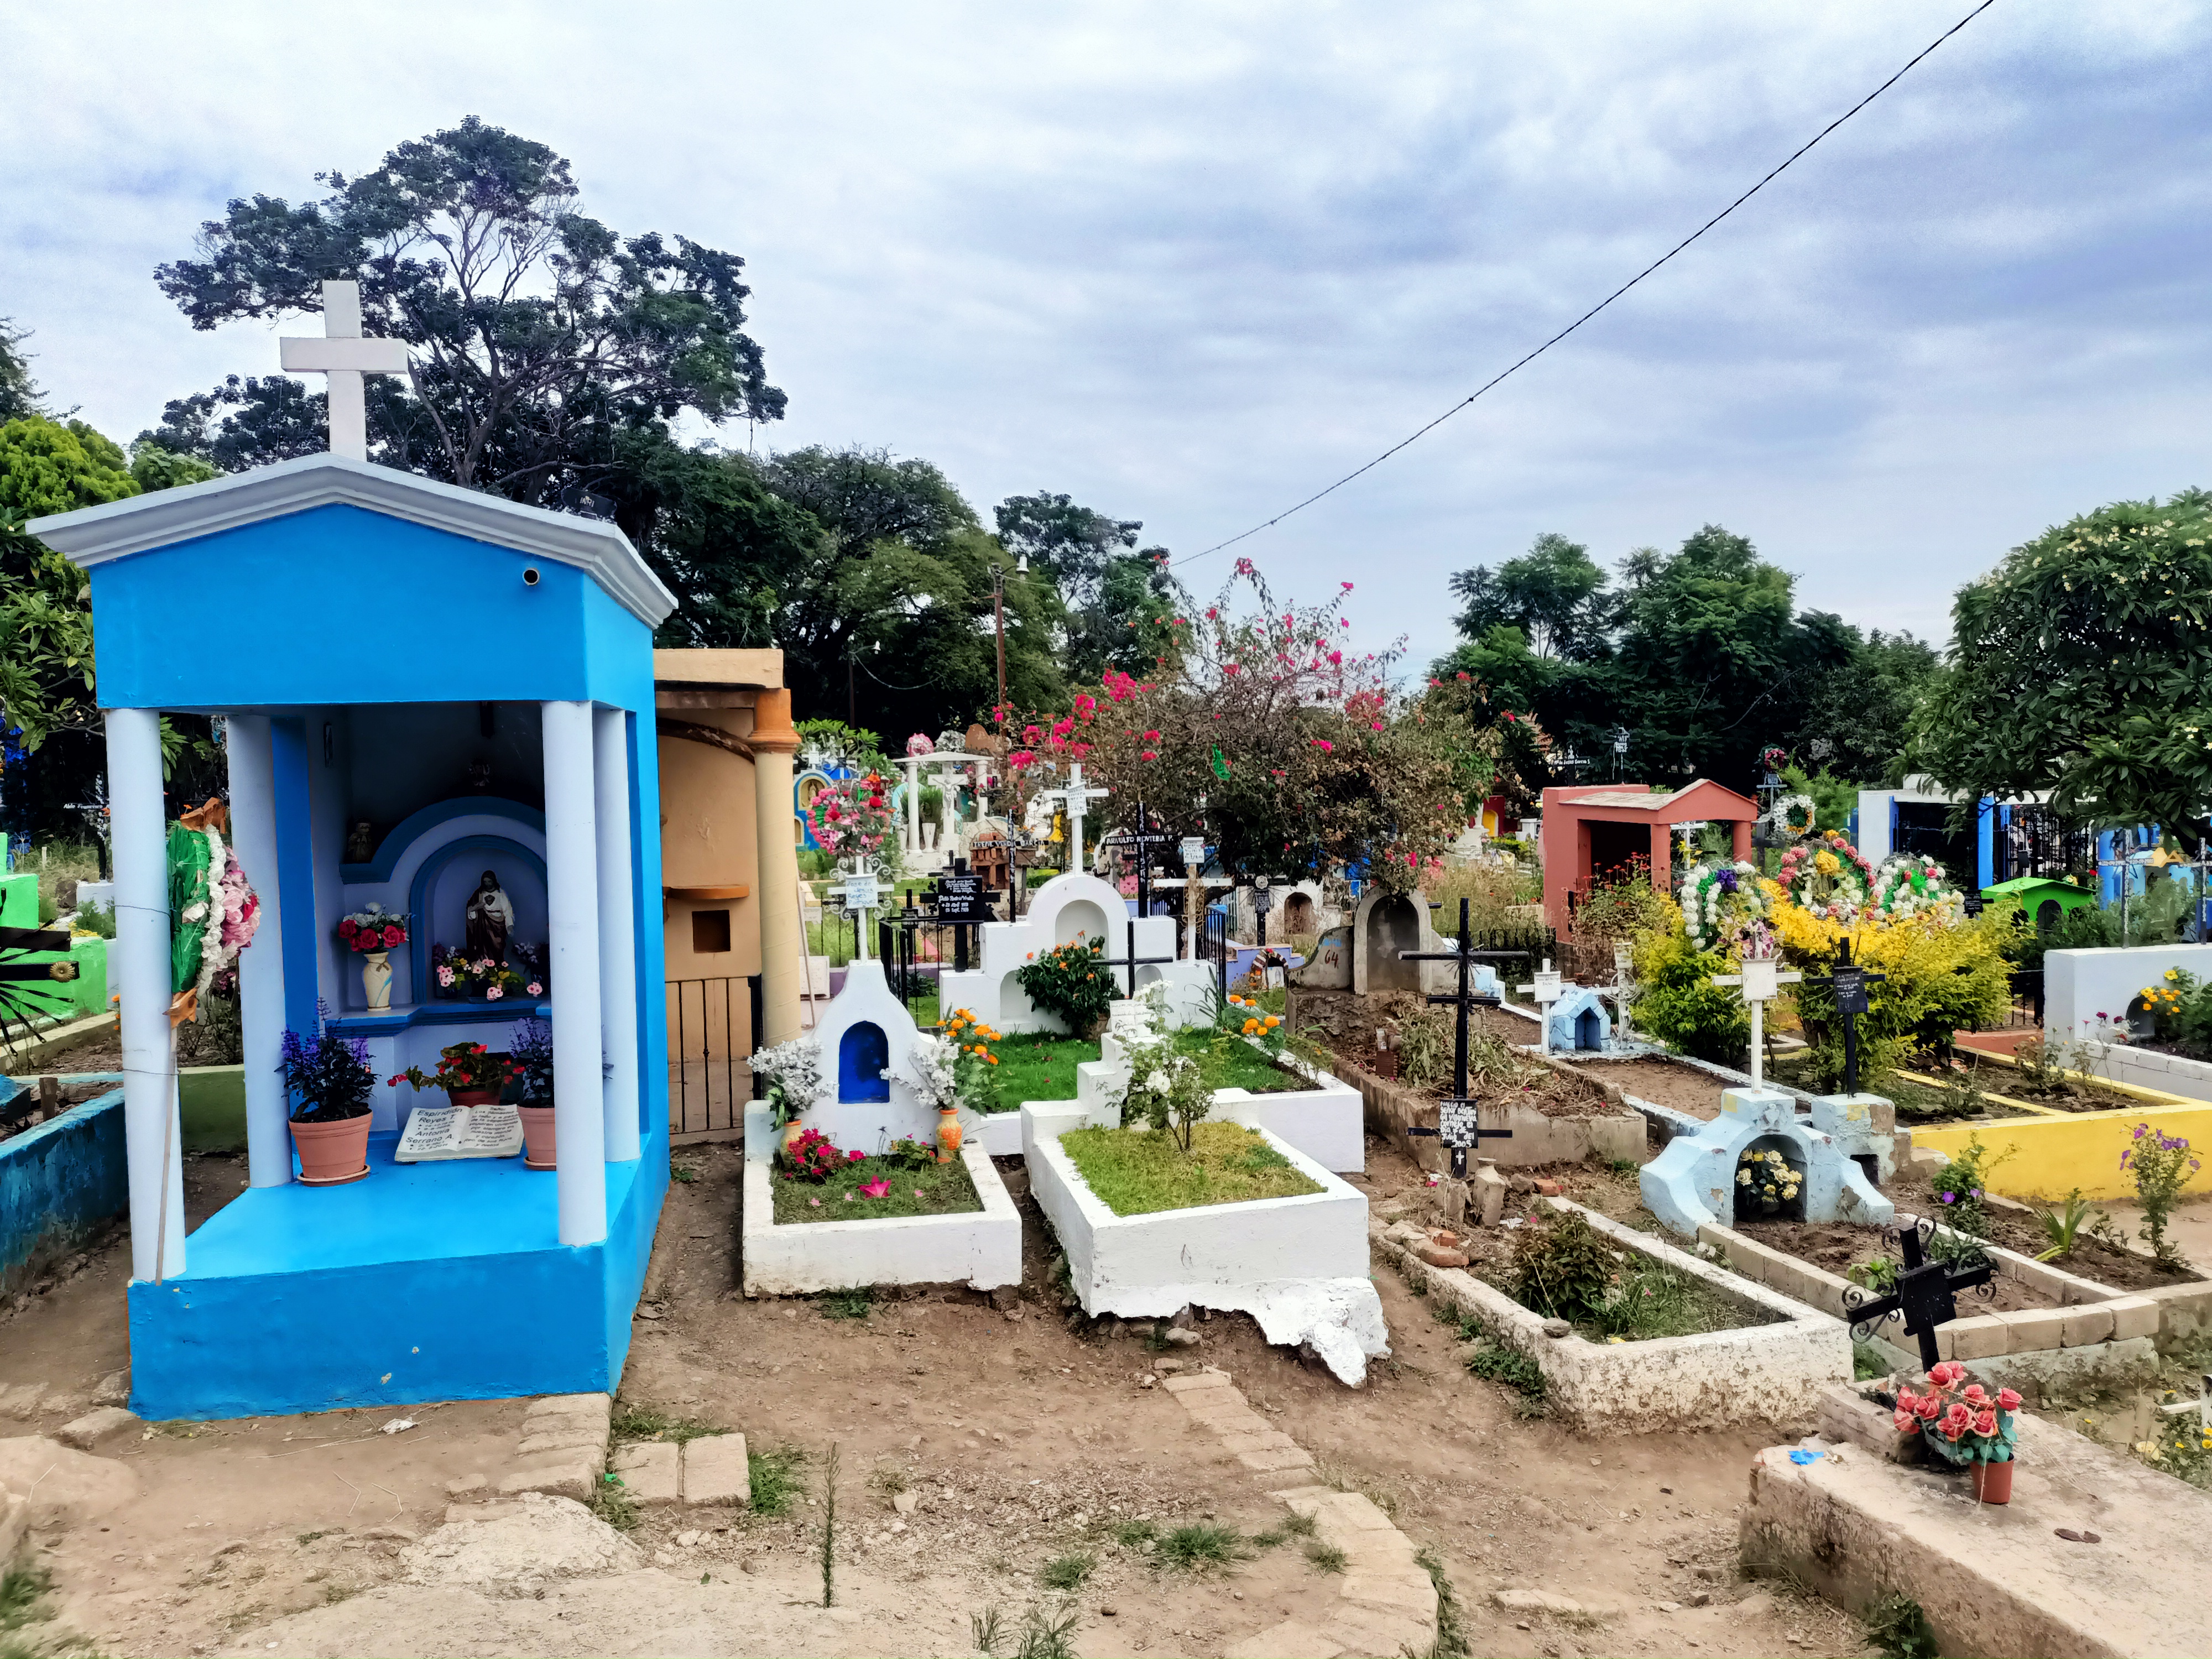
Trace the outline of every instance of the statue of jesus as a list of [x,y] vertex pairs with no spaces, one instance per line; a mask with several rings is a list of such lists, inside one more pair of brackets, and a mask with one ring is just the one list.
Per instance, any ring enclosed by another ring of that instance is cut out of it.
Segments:
[[483,871],[478,888],[471,893],[465,909],[465,954],[471,961],[488,958],[496,963],[504,963],[516,915],[511,902],[500,886],[495,871]]

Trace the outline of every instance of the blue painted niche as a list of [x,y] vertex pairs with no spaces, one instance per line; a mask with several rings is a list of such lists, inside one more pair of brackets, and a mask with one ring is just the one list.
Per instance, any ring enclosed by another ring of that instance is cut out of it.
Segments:
[[890,1082],[884,1074],[889,1066],[889,1044],[882,1027],[864,1020],[848,1027],[839,1042],[838,1099],[841,1103],[887,1103],[890,1098]]

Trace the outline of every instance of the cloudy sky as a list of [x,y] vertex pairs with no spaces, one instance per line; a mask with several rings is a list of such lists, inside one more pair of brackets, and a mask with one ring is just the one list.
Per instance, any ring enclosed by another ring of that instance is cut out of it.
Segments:
[[[680,233],[750,261],[753,326],[791,416],[760,445],[864,442],[939,462],[982,511],[1009,493],[1062,489],[1189,555],[1267,519],[1439,413],[1695,227],[1970,9],[1974,0],[1355,4],[458,4],[155,6],[138,0],[100,14],[18,7],[0,27],[9,95],[0,100],[0,312],[26,328],[48,391],[121,440],[154,422],[164,399],[276,365],[270,327],[193,333],[149,279],[234,195],[311,196],[316,170],[366,168],[392,143],[477,113],[569,155],[592,213],[619,230]],[[2106,501],[2212,482],[2203,386],[2212,382],[2212,9],[2177,0],[2002,1],[1720,228],[1583,331],[1387,466],[1241,547],[1285,590],[1317,599],[1354,580],[1354,622],[1370,646],[1406,634],[1418,659],[1449,644],[1446,575],[1560,530],[1607,560],[1720,521],[1800,576],[1801,603],[1942,638],[1952,590],[2044,526]],[[1181,573],[1206,592],[1234,556],[1217,553]]]

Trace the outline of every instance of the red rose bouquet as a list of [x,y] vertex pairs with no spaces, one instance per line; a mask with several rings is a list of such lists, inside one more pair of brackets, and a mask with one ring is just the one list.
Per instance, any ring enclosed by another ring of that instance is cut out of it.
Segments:
[[1922,1395],[1900,1387],[1893,1421],[1900,1435],[1917,1429],[1925,1443],[1944,1460],[1955,1464],[2011,1462],[2015,1453],[2014,1413],[2023,1397],[2008,1387],[1990,1394],[1981,1384],[1966,1382],[1966,1367],[1956,1362],[1942,1362],[1928,1372],[1929,1390]]
[[408,917],[405,914],[384,911],[380,905],[372,902],[362,912],[348,915],[338,923],[337,935],[354,954],[366,954],[395,949],[409,941]]

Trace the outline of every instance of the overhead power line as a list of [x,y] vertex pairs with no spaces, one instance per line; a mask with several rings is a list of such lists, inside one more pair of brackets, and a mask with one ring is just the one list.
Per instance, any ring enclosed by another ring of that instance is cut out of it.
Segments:
[[1175,562],[1185,564],[1228,548],[1277,525],[1370,471],[1431,432],[1587,323],[1711,230],[1821,142],[1873,102],[1951,38],[1996,3],[1996,0],[1984,0],[1850,107],[1840,114],[1723,209],[1583,313],[1441,414],[1358,467],[1280,513],[1225,540]]

